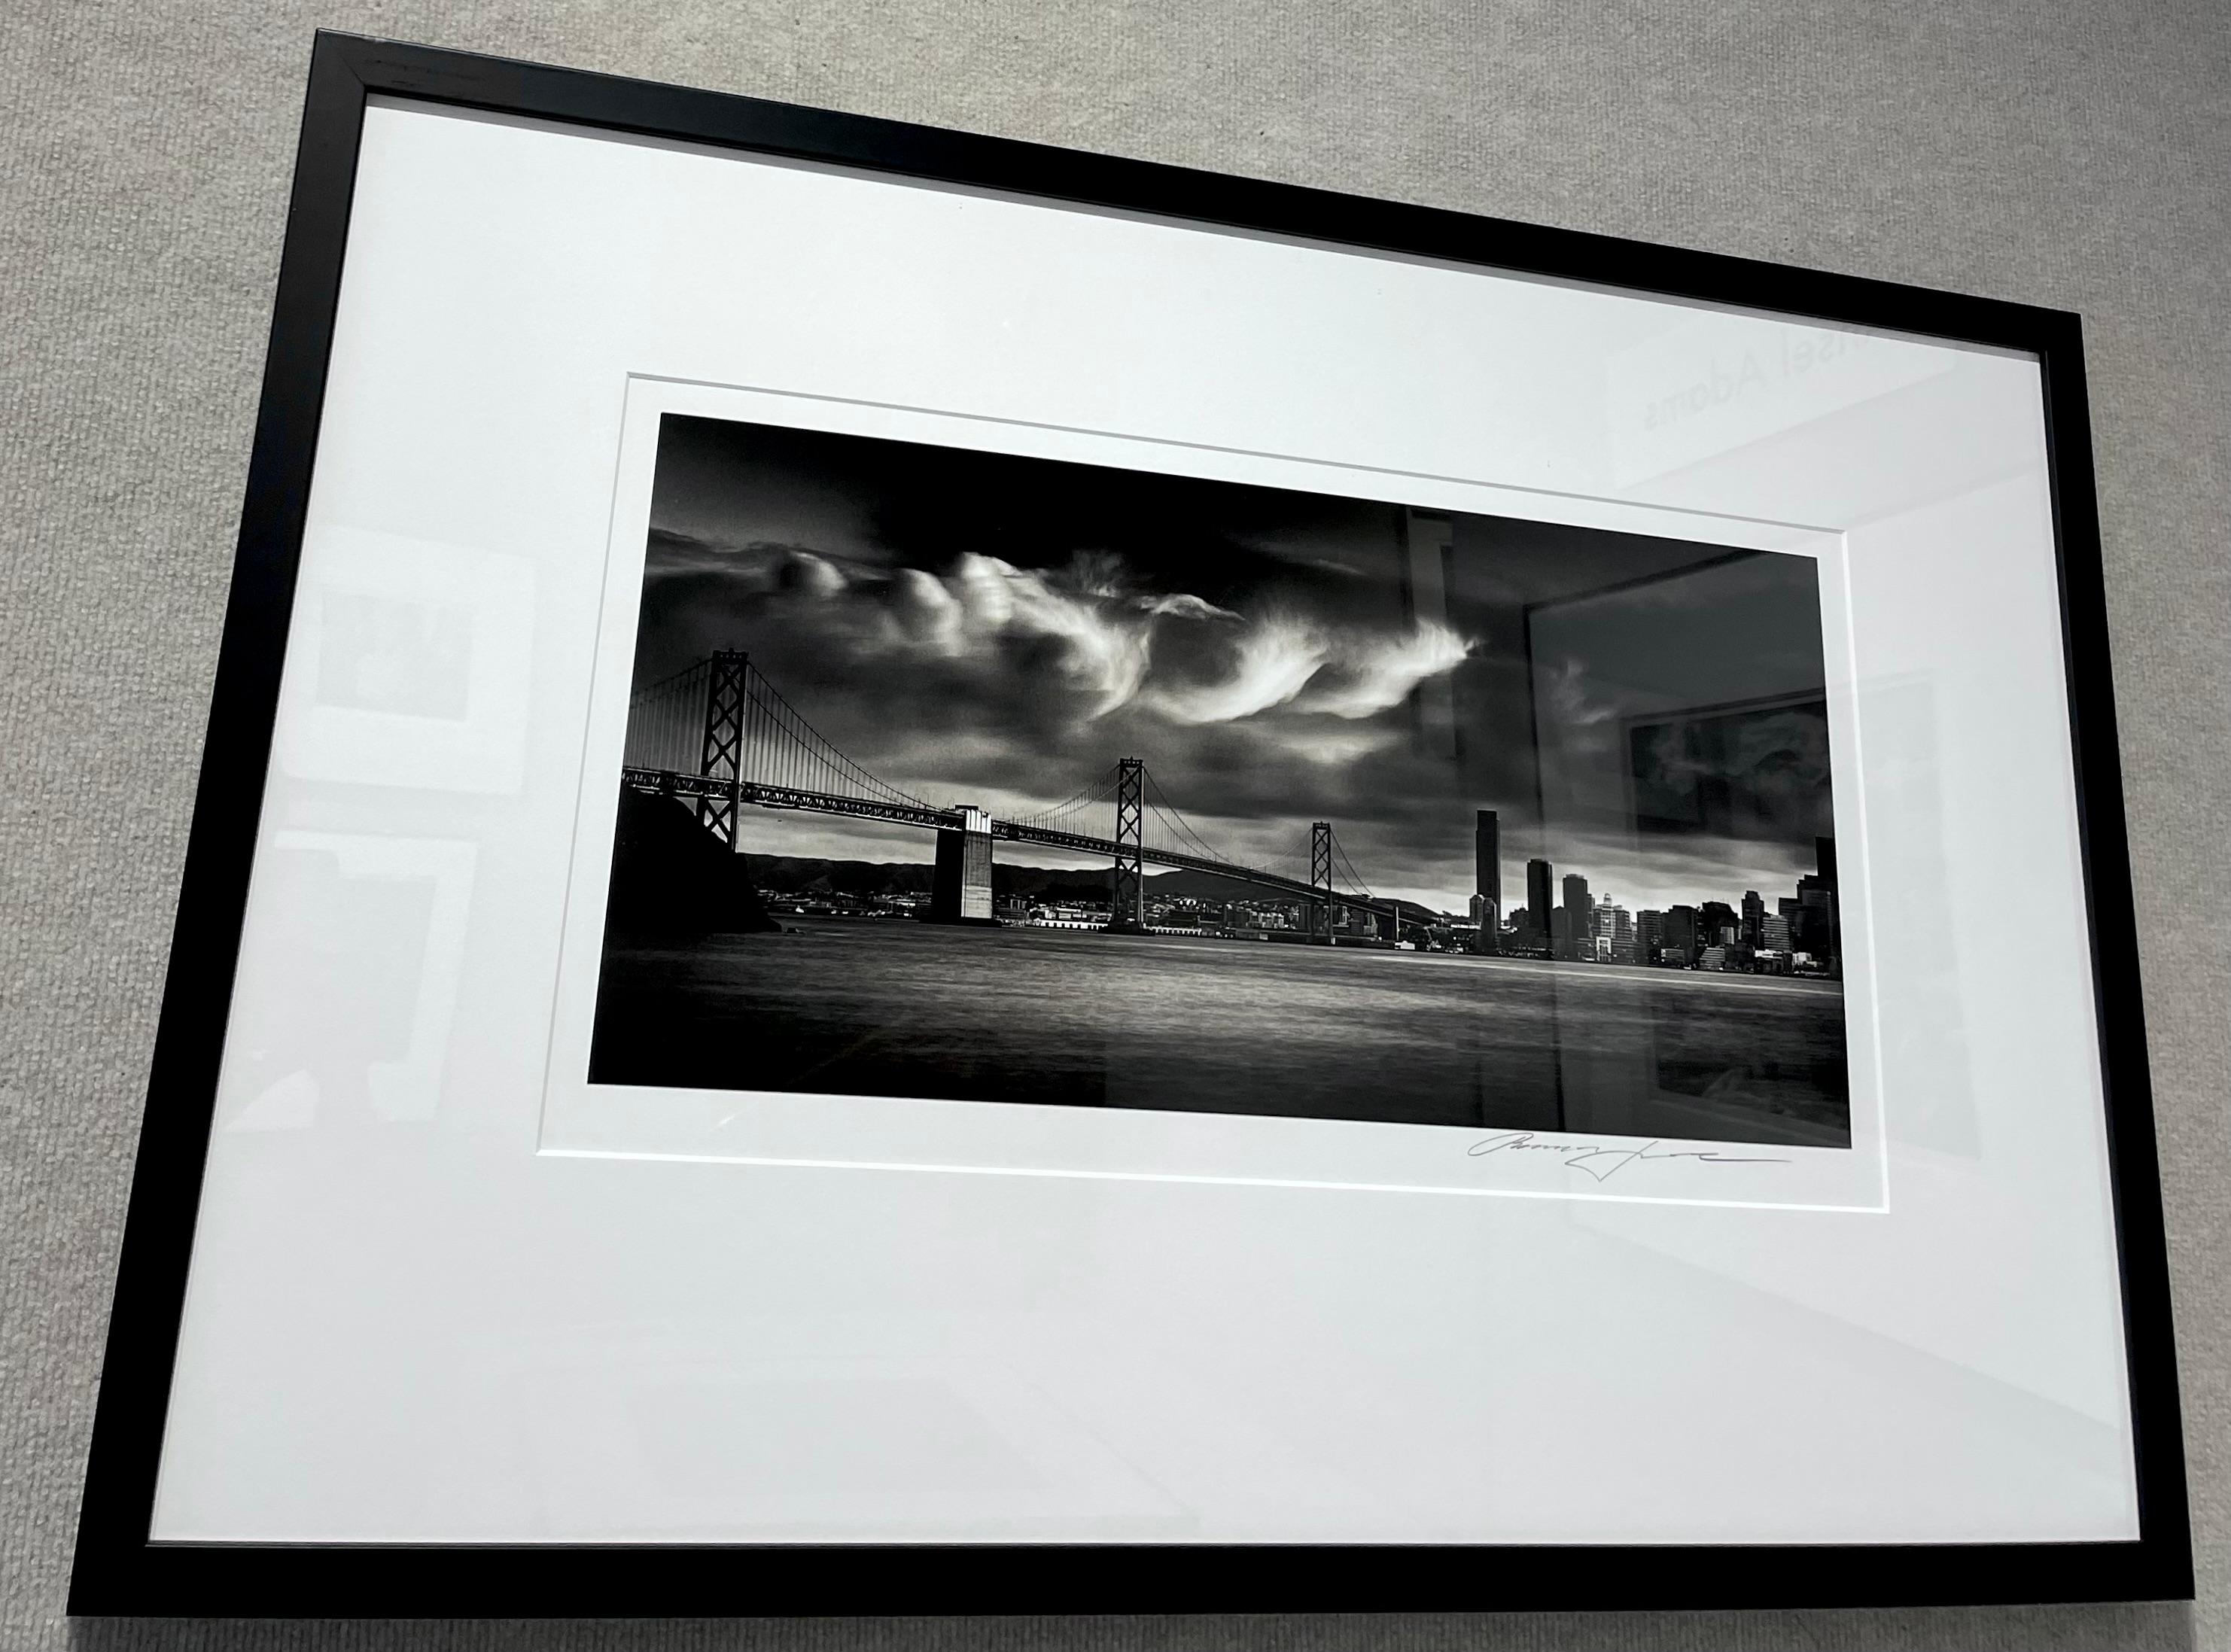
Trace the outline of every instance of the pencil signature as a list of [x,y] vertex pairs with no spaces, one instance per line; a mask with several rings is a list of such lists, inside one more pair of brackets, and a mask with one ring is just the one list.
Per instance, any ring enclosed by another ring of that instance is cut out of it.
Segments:
[[1661,1141],[1652,1140],[1635,1148],[1613,1147],[1587,1143],[1546,1142],[1536,1139],[1536,1132],[1508,1132],[1483,1139],[1468,1148],[1468,1156],[1477,1158],[1501,1152],[1545,1152],[1561,1157],[1568,1168],[1582,1171],[1600,1184],[1637,1162],[1686,1159],[1713,1164],[1782,1164],[1790,1162],[1783,1158],[1731,1155],[1711,1150],[1665,1150]]

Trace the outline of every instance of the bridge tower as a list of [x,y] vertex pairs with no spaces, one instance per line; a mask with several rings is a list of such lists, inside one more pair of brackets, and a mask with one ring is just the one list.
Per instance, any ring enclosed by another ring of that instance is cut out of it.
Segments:
[[1117,847],[1111,874],[1111,918],[1108,928],[1110,932],[1144,933],[1143,865],[1144,762],[1137,758],[1123,758],[1118,765],[1114,840]]
[[725,794],[708,794],[699,798],[699,819],[722,842],[734,848],[743,777],[744,729],[748,701],[746,686],[748,667],[747,655],[742,651],[716,651],[711,657],[699,773],[731,782]]
[[1333,829],[1330,823],[1319,821],[1311,825],[1311,887],[1319,892],[1310,909],[1310,939],[1313,943],[1329,945],[1333,943],[1332,869],[1333,855]]

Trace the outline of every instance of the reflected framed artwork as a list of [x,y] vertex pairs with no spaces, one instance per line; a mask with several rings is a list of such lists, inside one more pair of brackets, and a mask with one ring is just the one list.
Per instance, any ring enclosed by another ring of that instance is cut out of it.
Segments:
[[315,47],[266,379],[98,1412],[71,1602],[79,1613],[565,1615],[1872,1604],[2182,1597],[2191,1585],[2176,1394],[2077,319],[2021,307],[499,60],[328,34]]

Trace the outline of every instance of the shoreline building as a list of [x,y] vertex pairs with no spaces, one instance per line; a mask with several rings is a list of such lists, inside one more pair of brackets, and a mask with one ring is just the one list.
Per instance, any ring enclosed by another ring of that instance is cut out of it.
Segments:
[[1562,881],[1564,923],[1563,927],[1564,955],[1575,959],[1594,960],[1593,908],[1586,877],[1577,874],[1567,874]]

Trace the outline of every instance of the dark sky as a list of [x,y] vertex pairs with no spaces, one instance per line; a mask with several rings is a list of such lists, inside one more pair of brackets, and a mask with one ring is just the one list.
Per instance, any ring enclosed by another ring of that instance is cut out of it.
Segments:
[[[1121,756],[1141,756],[1162,793],[1222,853],[1258,864],[1305,869],[1309,823],[1331,819],[1348,856],[1373,890],[1460,913],[1472,891],[1474,810],[1500,811],[1506,905],[1523,900],[1524,858],[1543,852],[1630,907],[1789,892],[1827,817],[1825,733],[1807,747],[1802,718],[1718,714],[1701,739],[1683,732],[1695,708],[1817,695],[1821,674],[1817,595],[1809,559],[1478,517],[1439,517],[1445,552],[1402,506],[669,415],[655,484],[637,674],[646,683],[722,648],[742,649],[815,728],[876,776],[925,800],[1026,816],[1096,784]],[[1781,801],[1635,825],[1627,777],[1634,751],[1746,764]],[[759,852],[927,861],[928,834],[820,816],[750,812],[745,846]],[[1003,847],[1004,858],[1055,865],[1059,855]]]

